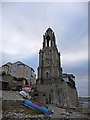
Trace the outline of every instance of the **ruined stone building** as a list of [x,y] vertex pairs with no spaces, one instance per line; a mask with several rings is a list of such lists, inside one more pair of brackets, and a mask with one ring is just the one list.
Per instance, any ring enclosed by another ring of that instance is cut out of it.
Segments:
[[48,28],[43,36],[43,46],[42,50],[39,51],[39,61],[38,74],[38,78],[36,86],[35,100],[41,103],[46,104],[55,104],[61,106],[76,107],[78,104],[78,97],[74,79],[75,79],[75,76],[71,74],[64,74],[62,73],[62,69],[60,59],[60,53],[57,48],[55,35],[52,29],[50,28]]

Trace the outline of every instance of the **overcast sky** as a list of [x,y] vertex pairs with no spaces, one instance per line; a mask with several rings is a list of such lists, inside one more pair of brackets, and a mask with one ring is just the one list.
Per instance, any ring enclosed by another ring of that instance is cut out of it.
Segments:
[[12,3],[8,2],[10,3],[3,3],[2,6],[2,24],[3,28],[2,33],[2,64],[4,64],[8,62],[12,62],[21,61],[26,64],[35,69],[35,70],[37,74],[37,70],[39,59],[39,50],[42,49],[43,35],[49,26],[50,27],[51,27],[55,33],[57,46],[61,54],[61,62],[64,74],[65,73],[72,73],[75,75],[76,79],[76,88],[77,86],[79,96],[87,96],[88,94],[88,4],[87,2],[79,3],[43,3],[38,2],[33,3],[29,2],[23,3],[24,2],[19,3],[19,2]]

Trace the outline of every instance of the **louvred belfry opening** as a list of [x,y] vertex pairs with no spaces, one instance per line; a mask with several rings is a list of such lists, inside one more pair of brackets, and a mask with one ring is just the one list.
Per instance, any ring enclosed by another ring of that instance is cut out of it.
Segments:
[[48,47],[54,47],[55,45],[55,37],[54,33],[51,28],[48,28],[45,34],[44,36],[43,34],[43,48]]

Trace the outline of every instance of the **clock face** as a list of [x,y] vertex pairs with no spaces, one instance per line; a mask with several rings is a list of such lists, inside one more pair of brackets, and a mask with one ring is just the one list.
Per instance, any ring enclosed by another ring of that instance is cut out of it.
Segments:
[[50,60],[45,60],[44,64],[45,62],[45,66],[49,66],[50,64]]
[[49,55],[49,51],[46,51],[45,54],[47,57]]

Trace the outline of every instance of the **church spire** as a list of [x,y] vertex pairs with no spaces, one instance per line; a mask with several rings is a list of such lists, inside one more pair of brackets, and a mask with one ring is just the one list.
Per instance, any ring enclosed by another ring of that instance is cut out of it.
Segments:
[[55,36],[53,31],[50,27],[46,30],[45,35],[43,35],[43,48],[48,47],[54,47],[56,45],[55,40]]

